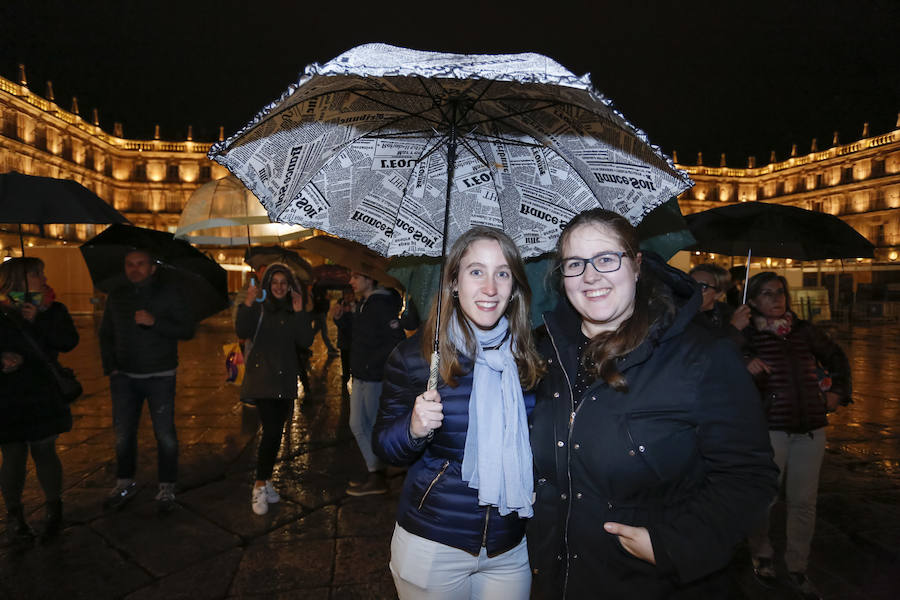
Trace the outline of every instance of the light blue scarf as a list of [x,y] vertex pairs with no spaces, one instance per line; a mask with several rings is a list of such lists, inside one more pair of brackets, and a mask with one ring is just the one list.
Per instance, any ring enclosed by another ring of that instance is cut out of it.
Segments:
[[[472,488],[478,490],[479,506],[496,506],[502,516],[516,511],[521,519],[532,517],[533,478],[532,455],[528,436],[527,417],[518,370],[511,349],[512,341],[507,335],[509,325],[506,317],[502,317],[493,329],[486,331],[470,325],[477,342],[472,389],[469,401],[468,428],[462,464],[462,478]],[[456,318],[450,317],[449,338],[455,347],[465,354],[465,341]]]

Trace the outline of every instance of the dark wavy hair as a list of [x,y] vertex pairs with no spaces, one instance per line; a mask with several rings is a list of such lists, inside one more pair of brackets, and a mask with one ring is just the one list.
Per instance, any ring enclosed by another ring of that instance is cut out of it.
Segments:
[[[601,378],[615,390],[625,392],[628,388],[626,378],[616,367],[616,358],[626,355],[640,345],[647,337],[653,320],[650,308],[650,299],[652,294],[650,278],[640,275],[637,281],[632,315],[620,324],[617,330],[602,332],[593,337],[588,344],[582,356],[582,361],[588,375],[594,378]],[[567,242],[575,230],[582,226],[591,225],[599,227],[611,234],[619,241],[628,258],[635,261],[640,253],[638,232],[627,219],[615,212],[599,208],[595,208],[579,214],[566,226],[557,243],[556,254],[558,266],[565,257],[564,249]],[[566,295],[560,281],[562,296]]]
[[[471,243],[483,239],[497,241],[500,247],[513,278],[512,292],[504,315],[508,320],[512,340],[511,347],[518,368],[520,381],[525,389],[533,389],[544,372],[544,364],[536,350],[532,333],[529,314],[531,298],[531,291],[518,249],[512,240],[500,230],[482,226],[478,226],[467,231],[454,242],[445,260],[440,309],[439,343],[440,361],[439,373],[444,382],[454,388],[457,384],[456,378],[464,373],[457,356],[457,351],[474,358],[477,350],[476,341],[459,303],[459,299],[452,293],[458,279],[462,258]],[[426,362],[430,362],[434,347],[433,334],[437,320],[438,303],[434,302],[423,329],[422,350]],[[449,339],[448,331],[451,318],[456,318],[465,339],[465,348],[456,348]]]

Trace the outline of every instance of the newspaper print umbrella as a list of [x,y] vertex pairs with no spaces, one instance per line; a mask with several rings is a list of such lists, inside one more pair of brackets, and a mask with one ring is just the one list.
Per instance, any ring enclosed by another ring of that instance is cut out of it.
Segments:
[[527,258],[552,250],[561,228],[578,212],[599,206],[621,213],[636,225],[646,213],[688,188],[691,181],[593,88],[588,76],[578,77],[547,57],[536,54],[498,55],[459,55],[418,51],[371,43],[351,50],[323,65],[311,64],[300,79],[235,135],[212,146],[208,157],[226,166],[260,199],[273,221],[315,228],[361,243],[384,256],[405,255],[443,256],[446,245],[475,224],[504,229]]

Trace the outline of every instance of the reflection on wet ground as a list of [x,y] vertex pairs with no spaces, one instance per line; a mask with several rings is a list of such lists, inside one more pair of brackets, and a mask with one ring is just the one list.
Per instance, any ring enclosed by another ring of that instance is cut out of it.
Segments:
[[[314,344],[310,391],[295,408],[274,478],[283,499],[262,518],[251,513],[248,501],[255,457],[256,414],[238,401],[236,387],[224,383],[222,344],[234,340],[228,316],[224,314],[202,323],[194,340],[181,344],[176,415],[181,450],[178,507],[171,515],[158,516],[154,505],[156,456],[152,428],[145,410],[140,432],[139,479],[142,489],[133,502],[117,513],[105,513],[100,505],[114,479],[113,440],[107,378],[102,376],[93,320],[78,318],[83,342],[62,361],[77,370],[87,394],[74,405],[74,431],[59,437],[58,445],[64,466],[66,528],[55,544],[22,548],[0,546],[0,598],[191,598],[257,597],[274,598],[395,598],[387,565],[395,505],[403,474],[392,476],[389,495],[351,498],[344,494],[347,480],[362,477],[365,468],[347,424],[349,407],[340,389],[340,359],[327,359],[320,338]],[[900,384],[900,329],[895,325],[835,329],[835,335],[852,357],[856,403],[834,415],[821,483],[818,522],[809,572],[827,598],[900,598],[897,561],[900,538]],[[730,568],[733,599],[793,598],[787,589],[765,590],[752,578],[746,548],[741,547]],[[30,471],[24,498],[31,522],[38,526],[42,517],[43,497]],[[775,523],[784,509],[777,505]]]

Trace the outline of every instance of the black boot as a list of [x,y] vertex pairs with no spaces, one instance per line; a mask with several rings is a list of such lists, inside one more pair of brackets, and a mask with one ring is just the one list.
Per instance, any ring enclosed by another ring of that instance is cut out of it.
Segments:
[[24,508],[20,506],[8,511],[7,520],[7,535],[11,544],[16,544],[31,541],[34,536],[34,532],[28,524],[24,514]]
[[60,499],[53,501],[48,501],[46,508],[46,516],[43,528],[41,532],[41,541],[46,542],[58,536],[62,529],[62,503]]

